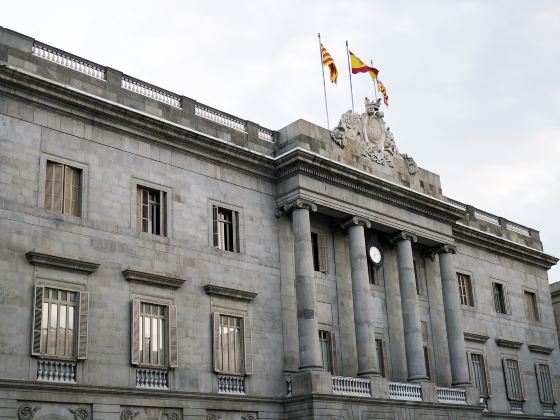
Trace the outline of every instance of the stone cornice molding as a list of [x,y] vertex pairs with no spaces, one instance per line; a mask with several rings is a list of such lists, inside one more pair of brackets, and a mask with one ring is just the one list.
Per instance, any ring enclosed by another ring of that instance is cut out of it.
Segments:
[[528,347],[531,352],[545,354],[551,354],[553,350],[553,348],[551,347],[534,344],[528,344]]
[[256,292],[249,291],[221,286],[208,284],[203,287],[207,295],[214,296],[218,296],[233,299],[249,302],[253,300],[257,296]]
[[281,211],[284,213],[289,213],[296,209],[306,209],[312,212],[317,212],[317,205],[313,202],[309,200],[298,198],[282,206]]
[[393,244],[404,240],[409,240],[412,242],[417,242],[417,236],[410,232],[402,231],[398,233],[389,238],[389,242]]
[[531,248],[517,244],[512,242],[461,224],[455,224],[453,227],[453,235],[455,239],[483,249],[541,267],[548,270],[558,262],[558,258],[552,256]]
[[100,264],[85,260],[81,260],[43,253],[34,250],[25,254],[27,259],[30,264],[44,267],[88,274],[90,274],[98,268]]
[[127,281],[132,282],[147,284],[160,287],[165,287],[177,289],[185,283],[186,279],[182,278],[177,274],[173,273],[165,273],[149,270],[141,269],[134,267],[129,267],[122,271],[123,275]]
[[498,346],[503,347],[515,349],[519,349],[523,344],[522,342],[511,340],[510,339],[496,338],[495,341]]
[[476,333],[464,332],[464,339],[468,341],[470,341],[482,343],[486,342],[489,338],[489,336],[488,335],[480,334]]
[[356,226],[360,225],[365,227],[367,228],[371,228],[371,223],[368,219],[358,216],[354,216],[348,220],[347,221],[340,224],[340,227],[344,230],[352,226]]

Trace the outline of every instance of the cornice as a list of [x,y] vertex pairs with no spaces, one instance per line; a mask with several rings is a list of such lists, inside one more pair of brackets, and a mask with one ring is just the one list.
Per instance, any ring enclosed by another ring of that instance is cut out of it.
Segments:
[[144,269],[140,269],[135,267],[129,267],[122,271],[123,275],[127,281],[132,282],[147,284],[160,287],[167,287],[176,289],[180,287],[185,283],[186,279],[182,278],[178,274],[172,273],[165,273],[154,271],[148,271]]
[[539,266],[548,270],[558,262],[558,258],[552,256],[539,251],[478,230],[461,224],[453,224],[453,235],[455,239],[508,257]]
[[249,291],[238,289],[230,288],[222,286],[208,284],[203,287],[206,293],[211,296],[218,296],[233,299],[249,302],[253,300],[257,296],[256,292]]
[[496,338],[495,341],[498,346],[503,347],[515,349],[519,349],[523,344],[524,343],[508,339],[500,338]]
[[89,274],[93,272],[98,268],[100,264],[85,260],[81,260],[58,256],[56,255],[48,254],[35,251],[31,251],[25,254],[29,263],[33,265],[81,273]]
[[478,334],[476,333],[464,332],[464,339],[468,341],[478,342],[480,343],[484,343],[489,339],[489,335]]
[[350,189],[369,197],[375,198],[420,214],[452,224],[465,217],[466,213],[457,207],[445,202],[356,169],[344,164],[338,163],[309,151],[298,148],[285,153],[276,159],[276,171],[277,183],[289,177],[300,174],[310,176],[320,180],[346,189]]
[[553,350],[553,348],[545,346],[534,344],[528,344],[528,347],[531,352],[545,354],[551,354]]

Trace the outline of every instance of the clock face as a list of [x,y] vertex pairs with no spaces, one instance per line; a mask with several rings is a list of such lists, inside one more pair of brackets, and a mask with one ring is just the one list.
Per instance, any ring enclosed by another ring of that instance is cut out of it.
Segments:
[[381,251],[375,246],[371,246],[369,249],[369,256],[374,264],[378,264],[380,263],[382,258]]

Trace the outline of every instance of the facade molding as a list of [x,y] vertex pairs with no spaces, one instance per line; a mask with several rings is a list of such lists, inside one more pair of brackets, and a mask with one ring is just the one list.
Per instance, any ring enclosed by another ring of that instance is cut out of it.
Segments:
[[484,343],[489,339],[489,335],[480,334],[468,332],[464,332],[464,339],[468,341],[483,343]]
[[495,341],[498,346],[503,347],[515,349],[519,349],[523,344],[523,342],[521,342],[513,340],[500,338],[496,338]]
[[223,297],[247,302],[251,302],[258,294],[255,292],[240,289],[236,289],[227,287],[210,284],[204,285],[204,289],[207,295]]
[[138,268],[130,266],[122,272],[127,281],[132,282],[148,284],[156,286],[173,288],[176,289],[182,286],[186,281],[186,279],[182,278],[177,274],[173,273],[165,273]]
[[541,345],[533,344],[528,344],[527,346],[531,352],[536,353],[547,354],[551,354],[554,348],[550,347]]
[[100,264],[91,261],[75,259],[35,251],[31,251],[25,254],[29,264],[50,268],[82,273],[90,274],[98,268]]

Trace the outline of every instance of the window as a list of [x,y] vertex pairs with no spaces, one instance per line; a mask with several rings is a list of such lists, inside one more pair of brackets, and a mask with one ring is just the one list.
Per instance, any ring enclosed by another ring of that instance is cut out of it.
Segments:
[[88,293],[39,286],[35,286],[35,295],[32,354],[36,356],[69,359],[85,359],[87,355],[87,324],[89,308]]
[[487,398],[490,396],[490,386],[488,370],[486,358],[482,354],[478,353],[468,353],[467,357],[469,364],[471,379],[474,386],[478,389],[480,397]]
[[539,321],[539,316],[537,302],[535,293],[528,291],[524,291],[524,298],[526,310],[527,318],[532,321]]
[[458,285],[459,292],[460,298],[460,304],[467,306],[474,306],[474,301],[473,297],[471,277],[468,275],[460,273],[457,273]]
[[321,349],[323,367],[324,371],[328,372],[332,372],[332,364],[331,345],[330,332],[323,330],[319,330],[319,337]]
[[163,305],[134,299],[132,302],[132,334],[131,363],[136,366],[155,367],[177,367],[177,315],[176,306],[172,305]]
[[232,252],[240,252],[239,247],[239,213],[236,211],[214,205],[213,208],[213,244],[215,248]]
[[423,294],[421,292],[421,287],[419,277],[418,278],[417,264],[416,260],[413,260],[414,275],[416,288],[417,294],[419,295]]
[[235,316],[215,312],[213,313],[214,371],[220,373],[234,375],[248,375],[253,373],[253,363],[252,350],[251,329],[250,318]]
[[493,295],[495,310],[498,313],[504,314],[508,314],[508,311],[506,299],[505,287],[502,283],[493,282],[492,287]]
[[374,285],[378,284],[378,273],[377,268],[373,265],[369,259],[370,258],[367,258],[368,276],[370,284]]
[[430,350],[428,346],[424,345],[423,348],[424,354],[424,358],[426,374],[429,379],[431,379],[430,360]]
[[46,167],[45,198],[44,206],[48,210],[55,212],[79,216],[81,215],[81,170],[67,165],[56,163],[52,161],[47,161]]
[[137,186],[137,226],[139,232],[145,232],[161,236],[167,236],[166,217],[166,204],[167,192],[156,190],[140,186]]
[[552,374],[549,365],[544,363],[536,362],[535,364],[535,368],[540,399],[541,402],[547,404],[553,404],[555,401],[553,389]]
[[326,235],[322,233],[313,233],[312,231],[311,236],[314,271],[327,272],[328,268],[327,263],[327,246]]
[[507,393],[508,400],[519,401],[524,400],[524,388],[523,386],[519,362],[517,359],[505,358],[502,360]]
[[375,339],[376,348],[378,364],[379,372],[381,376],[382,377],[386,377],[385,364],[386,353],[385,349],[385,345],[382,339]]

